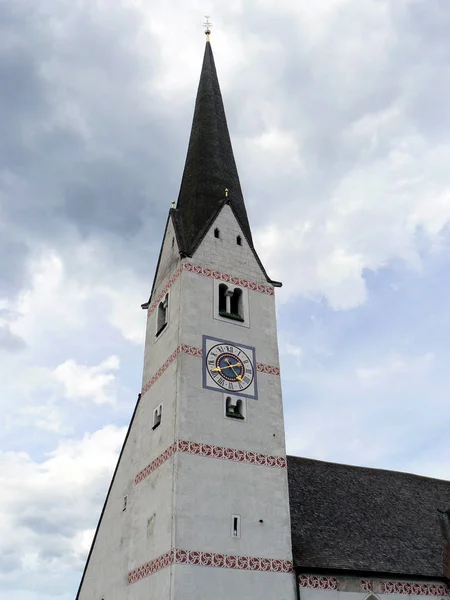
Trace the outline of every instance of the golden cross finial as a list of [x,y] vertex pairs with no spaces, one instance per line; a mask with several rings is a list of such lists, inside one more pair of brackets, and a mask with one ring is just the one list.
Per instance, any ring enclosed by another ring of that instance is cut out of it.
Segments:
[[225,188],[225,197],[229,197],[228,196],[229,191],[228,188]]
[[210,17],[209,16],[205,16],[205,20],[206,19],[203,25],[205,28],[206,39],[208,43],[210,40],[210,36],[212,24],[209,20]]

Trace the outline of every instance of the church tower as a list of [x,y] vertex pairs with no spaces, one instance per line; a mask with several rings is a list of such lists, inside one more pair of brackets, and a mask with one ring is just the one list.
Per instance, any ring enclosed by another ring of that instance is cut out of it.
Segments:
[[143,307],[148,313],[142,387],[99,522],[76,600],[294,600],[296,596],[293,570],[283,415],[277,340],[274,288],[282,285],[269,278],[255,250],[235,162],[208,33],[187,156],[176,208],[170,209],[150,298]]

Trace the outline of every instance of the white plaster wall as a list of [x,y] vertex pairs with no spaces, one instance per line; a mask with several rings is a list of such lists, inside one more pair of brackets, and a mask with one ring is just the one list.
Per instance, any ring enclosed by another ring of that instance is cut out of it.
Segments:
[[174,575],[172,600],[294,600],[296,596],[294,578],[292,574],[285,574],[235,570],[210,567],[201,567],[186,565],[173,565]]
[[[80,594],[80,600],[90,600],[103,597],[127,598],[127,587],[126,578],[128,571],[129,550],[132,542],[130,531],[130,524],[131,514],[129,510],[123,511],[123,497],[128,494],[130,503],[132,497],[134,478],[133,458],[136,446],[134,432],[132,428],[125,447],[122,456],[97,535],[96,541],[87,568]],[[136,414],[135,423],[139,420],[140,407]]]
[[[158,370],[177,347],[179,343],[179,321],[181,282],[179,277],[174,283],[169,291],[168,318],[168,326],[156,338],[157,307],[147,319],[142,386],[146,384]],[[155,290],[152,298],[158,298],[169,277],[167,277]],[[176,271],[175,267],[175,271],[171,272],[170,276]],[[145,394],[148,395],[151,390]]]
[[172,220],[169,216],[166,232],[163,240],[161,254],[155,281],[155,290],[160,287],[161,283],[165,281],[171,273],[171,272],[175,270],[180,259],[179,256],[179,251]]
[[[230,207],[226,204],[219,214],[214,223],[207,233],[201,244],[194,254],[195,262],[205,267],[214,269],[263,284],[267,285],[267,281],[262,272],[254,256]],[[220,231],[220,239],[214,238],[214,230],[217,226]],[[242,239],[242,246],[237,245],[236,238],[239,234]]]
[[[175,533],[176,547],[184,549],[198,549],[205,551],[271,558],[289,558],[291,554],[290,537],[287,533],[290,527],[288,508],[285,495],[285,471],[277,468],[271,468],[180,453],[178,457],[176,509],[175,515],[177,523]],[[231,536],[231,514],[241,515],[241,538],[235,538]]]
[[[286,471],[177,453],[135,487],[134,480],[136,474],[169,447],[176,438],[210,443],[277,455],[285,455],[280,377],[257,372],[259,400],[247,399],[247,420],[243,424],[223,417],[224,394],[202,389],[202,359],[181,353],[141,399],[97,538],[79,600],[99,598],[123,600],[162,600],[166,598],[253,598],[291,600],[295,599],[293,579],[290,575],[174,565],[130,586],[126,582],[127,572],[175,547],[291,559],[289,512]],[[182,342],[201,349],[203,334],[256,347],[256,361],[278,367],[278,357],[274,297],[249,290],[250,327],[246,328],[213,319],[213,280],[184,270],[169,291],[169,325],[159,337],[155,338],[157,310],[148,318],[143,373],[144,386]],[[226,206],[190,262],[268,285],[230,209]],[[169,220],[152,300],[158,297],[168,280],[180,265],[176,240],[172,249],[173,227]],[[230,534],[231,513],[241,515],[241,539],[233,539]],[[163,402],[163,415],[160,427],[151,431],[153,408]],[[221,240],[213,237],[214,226],[220,227]],[[128,494],[128,510],[122,511],[123,497]],[[236,235],[242,235],[243,247],[236,244]],[[156,515],[149,530],[148,519]]]
[[[151,576],[143,579],[129,586],[128,585],[127,595],[114,597],[113,600],[152,600],[154,599],[167,600],[171,598],[172,572],[173,566],[162,569]],[[105,597],[105,600],[110,600],[110,597]],[[90,600],[97,600],[95,597]]]
[[[290,521],[286,470],[179,453],[176,459],[175,545],[179,548],[286,559],[291,559]],[[202,389],[202,358],[183,354],[178,361],[179,375],[177,402],[177,438],[282,456],[286,454],[280,376],[257,373],[258,400],[247,399],[247,420],[243,422],[228,419],[223,416],[224,393]],[[249,289],[250,328],[240,327],[231,321],[219,321],[213,318],[213,279],[183,270],[181,277],[180,308],[180,342],[198,348],[202,348],[202,334],[256,347],[256,361],[279,367],[274,297]],[[175,579],[174,598],[205,598],[217,593],[219,598],[295,598],[293,576],[198,567],[191,567],[192,571],[178,570],[178,564],[174,572]],[[232,211],[226,205],[190,262],[269,286],[244,238],[242,248],[236,244],[236,236],[242,234]],[[241,515],[241,536],[238,540],[230,535],[231,514]],[[221,239],[213,238],[216,225],[220,229]],[[190,573],[191,584],[181,573]],[[192,593],[187,593],[185,583],[192,586]]]

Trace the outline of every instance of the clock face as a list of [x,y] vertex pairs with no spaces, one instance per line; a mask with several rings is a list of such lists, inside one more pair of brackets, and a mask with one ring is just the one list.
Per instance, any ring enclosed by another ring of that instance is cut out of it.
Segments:
[[233,393],[235,395],[239,395],[256,398],[256,387],[254,361],[254,349],[249,347],[235,344],[232,342],[214,339],[204,336],[204,387],[211,389]]

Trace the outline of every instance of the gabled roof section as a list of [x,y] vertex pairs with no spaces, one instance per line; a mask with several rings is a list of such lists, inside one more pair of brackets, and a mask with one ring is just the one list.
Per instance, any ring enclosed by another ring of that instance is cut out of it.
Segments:
[[450,481],[441,480],[398,472],[337,464],[296,457],[287,456],[293,554],[296,568],[308,572],[331,572],[344,571],[353,573],[387,575],[445,579],[443,556],[445,540],[441,528],[441,513],[450,509]]
[[182,242],[181,251],[190,257],[225,201],[230,203],[246,238],[253,249],[253,242],[233,152],[211,46],[207,40],[197,95],[190,139],[176,210],[172,211],[177,232],[177,240]]

